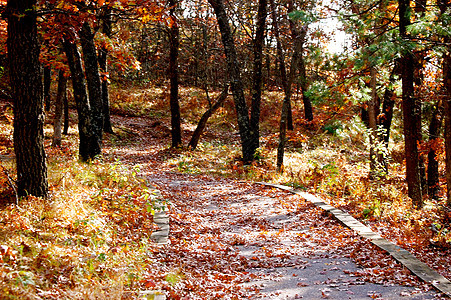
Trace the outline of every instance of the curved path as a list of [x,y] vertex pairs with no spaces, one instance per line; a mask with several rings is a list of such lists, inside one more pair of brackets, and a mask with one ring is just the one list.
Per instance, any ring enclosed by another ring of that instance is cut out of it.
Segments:
[[441,297],[385,253],[341,224],[322,210],[298,196],[269,187],[226,179],[167,172],[163,173],[153,170],[146,174],[150,183],[157,186],[166,198],[171,199],[169,244],[161,246],[155,253],[156,269],[177,273],[181,279],[174,286],[162,286],[168,298],[181,297],[187,299],[369,299],[435,299]]

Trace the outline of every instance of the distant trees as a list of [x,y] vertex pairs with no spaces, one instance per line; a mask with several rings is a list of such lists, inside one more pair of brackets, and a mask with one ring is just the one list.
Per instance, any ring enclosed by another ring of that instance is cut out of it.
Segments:
[[[397,114],[397,101],[401,99],[408,193],[416,207],[420,208],[427,190],[430,198],[438,198],[440,189],[439,148],[444,145],[447,166],[446,173],[447,184],[451,187],[450,97],[451,93],[450,67],[449,0],[438,0],[437,5],[428,5],[418,0],[413,8],[410,0],[364,1],[357,6],[353,1],[342,1],[337,13],[344,22],[344,29],[355,38],[351,56],[345,53],[325,58],[321,44],[328,38],[318,29],[313,30],[317,19],[312,10],[315,1],[277,0],[242,1],[204,0],[183,1],[177,0],[101,1],[28,1],[8,1],[9,40],[8,45],[12,87],[17,103],[17,123],[40,118],[42,102],[49,109],[51,71],[69,68],[79,120],[80,158],[87,162],[101,153],[103,131],[113,133],[109,115],[108,79],[110,71],[116,74],[129,66],[133,56],[138,57],[143,68],[129,73],[131,79],[156,81],[160,84],[168,84],[168,106],[171,113],[172,147],[182,147],[182,129],[179,84],[194,85],[208,91],[230,85],[236,114],[243,162],[251,163],[260,144],[261,103],[265,98],[264,89],[282,90],[284,94],[283,106],[274,111],[280,112],[279,145],[276,166],[282,170],[285,143],[294,123],[316,126],[312,106],[324,105],[330,114],[339,113],[349,98],[362,103],[370,135],[370,174],[375,181],[388,172],[387,154],[393,117]],[[208,118],[225,100],[228,94],[225,89],[213,104],[211,100],[188,147],[195,148]],[[14,29],[20,25],[28,33],[40,27],[43,46],[41,66],[45,66],[44,73],[33,68],[39,48],[31,37]],[[55,145],[60,143],[62,102],[65,76],[60,71],[55,124]],[[428,61],[435,61],[437,91],[428,90],[423,79]],[[22,9],[25,5],[39,11],[39,24],[32,20],[34,14],[26,8],[23,19],[9,12]],[[292,119],[292,105],[301,104],[304,111],[303,121]],[[36,145],[42,142],[39,134],[17,130],[17,147],[24,147],[19,140],[26,135],[36,136]],[[30,50],[28,56],[14,46],[26,38]],[[45,165],[45,155],[39,147],[32,151],[39,161],[36,165]],[[25,83],[41,93],[26,94]],[[23,103],[30,103],[39,109],[28,112]],[[29,77],[33,74],[44,80],[44,86]],[[292,95],[300,95],[302,102],[294,102]],[[42,130],[37,120],[33,130]],[[451,203],[451,193],[448,188],[447,200]],[[432,95],[431,99],[424,96],[425,90]],[[296,86],[301,92],[294,94]],[[23,68],[25,59],[30,62]],[[441,126],[444,119],[444,134]]]
[[[361,100],[364,108],[362,118],[371,131],[370,141],[371,153],[371,168],[374,174],[387,175],[388,145],[393,117],[397,112],[397,101],[400,94],[404,138],[406,170],[406,180],[408,187],[408,193],[414,207],[421,208],[426,195],[437,200],[439,184],[439,158],[443,144],[441,137],[441,121],[447,116],[443,111],[444,100],[450,96],[442,94],[446,89],[446,49],[449,42],[449,34],[444,30],[448,25],[442,16],[447,11],[445,1],[437,6],[427,4],[423,1],[417,1],[414,5],[408,0],[374,2],[370,0],[362,2],[357,6],[352,2],[345,2],[345,6],[352,14],[343,13],[343,19],[348,32],[353,35],[360,49],[355,49],[357,59],[347,58],[353,65],[359,79],[354,81],[362,95]],[[397,82],[401,83],[401,89],[396,88]],[[443,85],[439,84],[443,72]],[[443,60],[443,68],[438,67]],[[446,141],[448,135],[445,132],[444,137]],[[449,149],[445,142],[444,149]]]

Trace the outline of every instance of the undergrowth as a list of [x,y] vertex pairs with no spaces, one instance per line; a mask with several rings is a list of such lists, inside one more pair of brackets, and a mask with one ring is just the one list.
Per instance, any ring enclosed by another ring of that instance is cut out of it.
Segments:
[[[287,185],[319,195],[335,206],[345,210],[401,246],[423,255],[425,251],[448,253],[451,249],[451,210],[445,206],[444,192],[446,187],[442,184],[439,200],[425,199],[425,206],[419,210],[414,208],[407,194],[403,148],[402,131],[400,127],[392,127],[390,148],[387,154],[388,164],[388,174],[380,174],[379,179],[369,180],[369,172],[368,133],[362,121],[348,110],[348,114],[336,115],[332,120],[325,110],[318,109],[314,123],[305,123],[302,119],[302,107],[297,106],[293,107],[293,118],[295,122],[295,130],[287,133],[288,142],[285,156],[283,173],[277,173],[275,167],[278,138],[278,113],[274,114],[274,106],[280,105],[281,95],[273,92],[266,92],[263,98],[261,130],[261,147],[257,152],[255,161],[249,165],[243,165],[240,158],[239,135],[230,142],[218,132],[211,135],[217,139],[204,141],[196,151],[180,151],[166,163],[181,173],[211,174],[255,181],[265,181]],[[225,117],[232,123],[235,117],[232,109]],[[438,268],[447,276],[451,276],[446,266]],[[441,156],[441,172],[443,173],[444,164]],[[393,124],[399,124],[399,120],[395,119]],[[210,131],[216,131],[212,124]],[[189,112],[189,104],[185,103]]]
[[[50,197],[44,200],[30,196],[20,199],[18,204],[3,205],[0,211],[0,292],[2,299],[73,299],[106,298],[114,299],[129,298],[135,295],[146,270],[145,266],[151,265],[146,254],[154,245],[149,238],[154,229],[152,214],[168,204],[161,199],[157,191],[138,176],[139,169],[122,164],[119,160],[100,158],[90,163],[78,162],[73,136],[59,148],[47,148]],[[2,183],[2,188],[8,191],[12,188]],[[9,168],[6,163],[2,161],[2,167]]]

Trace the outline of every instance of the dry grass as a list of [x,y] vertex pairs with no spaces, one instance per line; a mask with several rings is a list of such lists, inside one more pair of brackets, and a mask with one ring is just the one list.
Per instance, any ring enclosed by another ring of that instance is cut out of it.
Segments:
[[[77,155],[75,129],[72,127],[61,148],[47,147],[49,183],[51,196],[47,201],[29,196],[20,200],[19,205],[4,205],[0,211],[0,282],[2,299],[111,299],[130,298],[135,295],[133,285],[138,281],[144,269],[140,268],[141,259],[153,244],[149,242],[150,235],[154,229],[152,218],[154,203],[159,202],[155,190],[138,177],[138,170],[122,164],[116,160],[101,159],[89,164],[78,162]],[[13,161],[2,161],[2,167],[12,169]],[[10,200],[15,200],[9,186],[2,184],[2,189],[10,192]],[[46,134],[50,136],[50,131],[46,129]]]

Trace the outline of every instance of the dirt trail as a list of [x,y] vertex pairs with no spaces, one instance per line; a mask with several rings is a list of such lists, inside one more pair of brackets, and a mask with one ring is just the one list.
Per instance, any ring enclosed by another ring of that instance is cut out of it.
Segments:
[[[250,183],[200,176],[172,173],[152,172],[146,175],[150,182],[158,186],[164,195],[174,201],[170,210],[171,228],[170,239],[172,244],[162,248],[161,257],[175,256],[165,262],[173,266],[182,265],[186,278],[202,277],[205,281],[197,288],[180,285],[179,292],[191,299],[199,298],[206,299],[228,298],[245,299],[387,299],[434,299],[434,291],[425,292],[416,278],[386,255],[377,249],[300,197]],[[360,261],[364,266],[357,266],[355,261]]]
[[168,299],[398,299],[434,299],[439,297],[431,287],[423,284],[389,256],[347,228],[315,206],[296,195],[256,184],[219,177],[187,174],[171,171],[164,162],[166,153],[162,148],[164,142],[159,138],[145,133],[152,124],[149,119],[137,118],[132,120],[119,118],[122,125],[135,130],[134,142],[116,150],[111,149],[110,155],[120,155],[123,162],[141,166],[142,174],[150,183],[158,188],[166,199],[171,201],[169,212],[170,222],[169,244],[156,247],[149,254],[155,261],[149,268],[149,275],[156,280],[145,283],[149,288],[161,290]]

